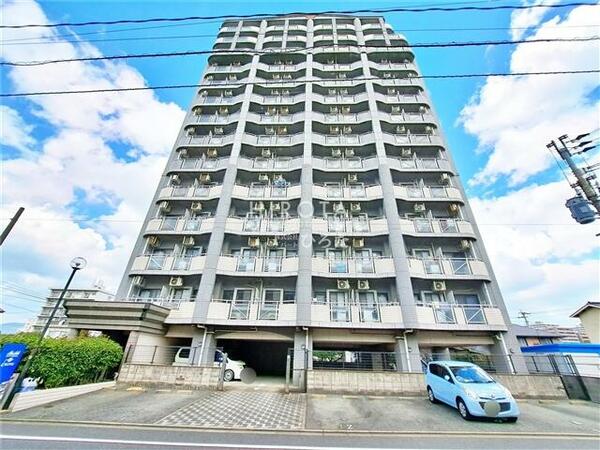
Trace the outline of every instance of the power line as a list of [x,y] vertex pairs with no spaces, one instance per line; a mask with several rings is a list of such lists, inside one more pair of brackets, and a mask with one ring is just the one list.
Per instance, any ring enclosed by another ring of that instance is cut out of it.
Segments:
[[[69,39],[73,34],[66,35],[58,34],[43,40],[36,40],[37,38],[27,38],[4,40],[0,40],[0,44],[5,46],[16,45],[41,45],[52,44],[79,43],[84,42],[80,39]],[[103,42],[126,41],[165,40],[188,39],[196,38],[215,37],[215,33],[210,34],[182,35],[154,36],[132,37],[126,37],[102,39],[86,39],[85,42]],[[401,28],[400,33],[413,32],[435,32],[478,31],[496,31],[519,30],[526,30],[532,27],[477,27],[475,28]],[[600,24],[590,24],[588,25],[576,25],[544,26],[545,29],[563,29],[600,28]],[[160,27],[140,27],[120,30],[108,30],[108,31],[119,32],[139,30],[154,29]],[[89,33],[78,33],[78,36],[93,34],[102,34],[105,32],[93,32]],[[184,25],[196,25],[194,24],[181,24]]]
[[424,8],[412,8],[402,7],[371,9],[345,10],[334,10],[315,12],[292,12],[269,14],[225,15],[208,16],[166,17],[159,17],[143,19],[123,19],[107,21],[67,22],[51,24],[35,24],[1,25],[0,29],[46,28],[55,28],[64,26],[77,27],[95,25],[110,25],[159,22],[181,22],[193,20],[226,20],[231,19],[262,18],[266,19],[298,15],[296,16],[317,15],[348,14],[379,13],[392,13],[397,12],[412,13],[435,12],[480,11],[513,10],[522,10],[543,8],[552,9],[582,6],[599,6],[595,3],[577,2],[547,5],[542,4],[522,5],[473,6],[464,6],[452,7],[436,6]]
[[[283,49],[273,49],[254,51],[250,52],[238,50],[204,50],[173,52],[120,55],[63,59],[38,61],[0,62],[0,65],[25,67],[46,65],[50,64],[72,62],[91,62],[96,61],[147,58],[175,57],[192,56],[207,54],[228,54],[263,55],[285,53],[286,55],[293,54],[312,55],[307,50],[314,50],[321,47],[312,46],[303,49],[280,51]],[[505,45],[558,42],[584,42],[600,40],[600,36],[589,36],[587,37],[558,38],[523,39],[517,40],[487,41],[455,42],[444,42],[418,43],[407,45],[408,48],[440,48],[459,47]],[[368,45],[352,45],[352,47],[363,48],[375,48]]]
[[32,295],[36,295],[39,298],[44,298],[45,300],[44,294],[43,294],[38,291],[33,290],[26,287],[17,283],[12,282],[4,280],[5,281],[1,282],[9,287],[14,287],[25,291]]
[[6,305],[12,308],[18,309],[29,312],[35,314],[39,313],[38,312],[24,307],[8,303],[6,303]]
[[[294,84],[293,79],[291,82],[287,80],[279,81],[249,82],[229,83],[231,82],[217,83],[213,83],[209,86],[202,84],[190,84],[149,86],[120,88],[113,88],[82,90],[58,91],[43,91],[0,94],[0,98],[31,97],[29,96],[52,95],[81,94],[92,93],[125,92],[152,90],[158,90],[209,87],[227,87],[231,88],[250,85],[271,86],[281,86],[287,84]],[[529,72],[516,72],[512,73],[500,72],[460,74],[416,75],[410,79],[459,79],[489,77],[539,76],[544,75],[579,74],[583,74],[600,73],[600,69],[585,69],[583,70],[549,71]],[[302,84],[313,83],[342,82],[355,84],[359,82],[370,81],[380,81],[384,79],[377,77],[364,77],[348,80],[326,79],[304,80],[297,82]]]

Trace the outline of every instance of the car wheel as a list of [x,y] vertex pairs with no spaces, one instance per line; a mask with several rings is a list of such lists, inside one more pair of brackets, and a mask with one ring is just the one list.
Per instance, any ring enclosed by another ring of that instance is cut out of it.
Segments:
[[229,382],[233,380],[234,380],[234,374],[233,370],[229,369],[226,369],[224,373],[224,381]]
[[518,417],[510,417],[505,419],[505,421],[508,423],[516,423],[518,419]]
[[431,387],[427,387],[427,390],[428,398],[430,402],[435,404],[438,403],[438,400],[436,399],[432,390]]
[[466,405],[462,399],[458,397],[457,404],[457,408],[462,418],[466,420],[471,420],[472,416],[469,411]]

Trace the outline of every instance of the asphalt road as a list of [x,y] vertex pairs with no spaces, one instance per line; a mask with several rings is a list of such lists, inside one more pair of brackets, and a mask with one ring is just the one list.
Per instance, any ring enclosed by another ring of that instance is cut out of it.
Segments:
[[511,449],[582,449],[598,449],[600,444],[599,438],[570,435],[552,436],[531,435],[520,433],[449,433],[445,432],[431,433],[405,433],[315,432],[295,431],[291,432],[253,431],[212,431],[171,427],[150,427],[107,425],[85,425],[38,423],[20,423],[4,420],[1,424],[1,446],[3,450],[22,449],[105,449],[109,450],[116,449],[249,449],[312,450],[345,448],[412,449],[482,449],[490,450]]

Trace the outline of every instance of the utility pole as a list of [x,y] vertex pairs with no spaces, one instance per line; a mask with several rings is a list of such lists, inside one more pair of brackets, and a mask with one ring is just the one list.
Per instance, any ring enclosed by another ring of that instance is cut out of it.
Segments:
[[0,247],[4,241],[24,211],[24,207],[20,207],[16,213],[11,219],[9,223],[4,230],[0,236]]
[[519,312],[519,316],[518,317],[523,319],[527,327],[528,325],[529,327],[529,321],[528,316],[532,314],[532,313],[520,310]]
[[[571,211],[572,217],[576,219],[578,223],[590,223],[594,221],[597,215],[600,215],[600,195],[596,186],[592,185],[592,181],[596,176],[579,167],[572,157],[571,151],[567,145],[568,135],[564,134],[558,138],[559,145],[554,140],[547,144],[548,149],[554,148],[560,156],[567,164],[577,181],[571,185],[576,190],[577,196],[566,201],[566,205]],[[578,137],[574,140],[577,141],[589,135],[589,132]],[[595,147],[595,145],[579,151],[581,153],[590,150]],[[580,143],[588,145],[591,141]],[[595,212],[591,209],[590,204],[595,208]]]

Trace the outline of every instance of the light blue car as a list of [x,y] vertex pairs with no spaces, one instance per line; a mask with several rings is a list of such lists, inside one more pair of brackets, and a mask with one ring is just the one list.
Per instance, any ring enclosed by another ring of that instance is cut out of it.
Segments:
[[520,413],[518,406],[508,389],[497,382],[478,366],[471,363],[455,361],[433,361],[427,365],[426,381],[428,397],[432,403],[443,402],[457,409],[463,419],[469,420],[475,416],[502,419],[508,422],[516,422]]

